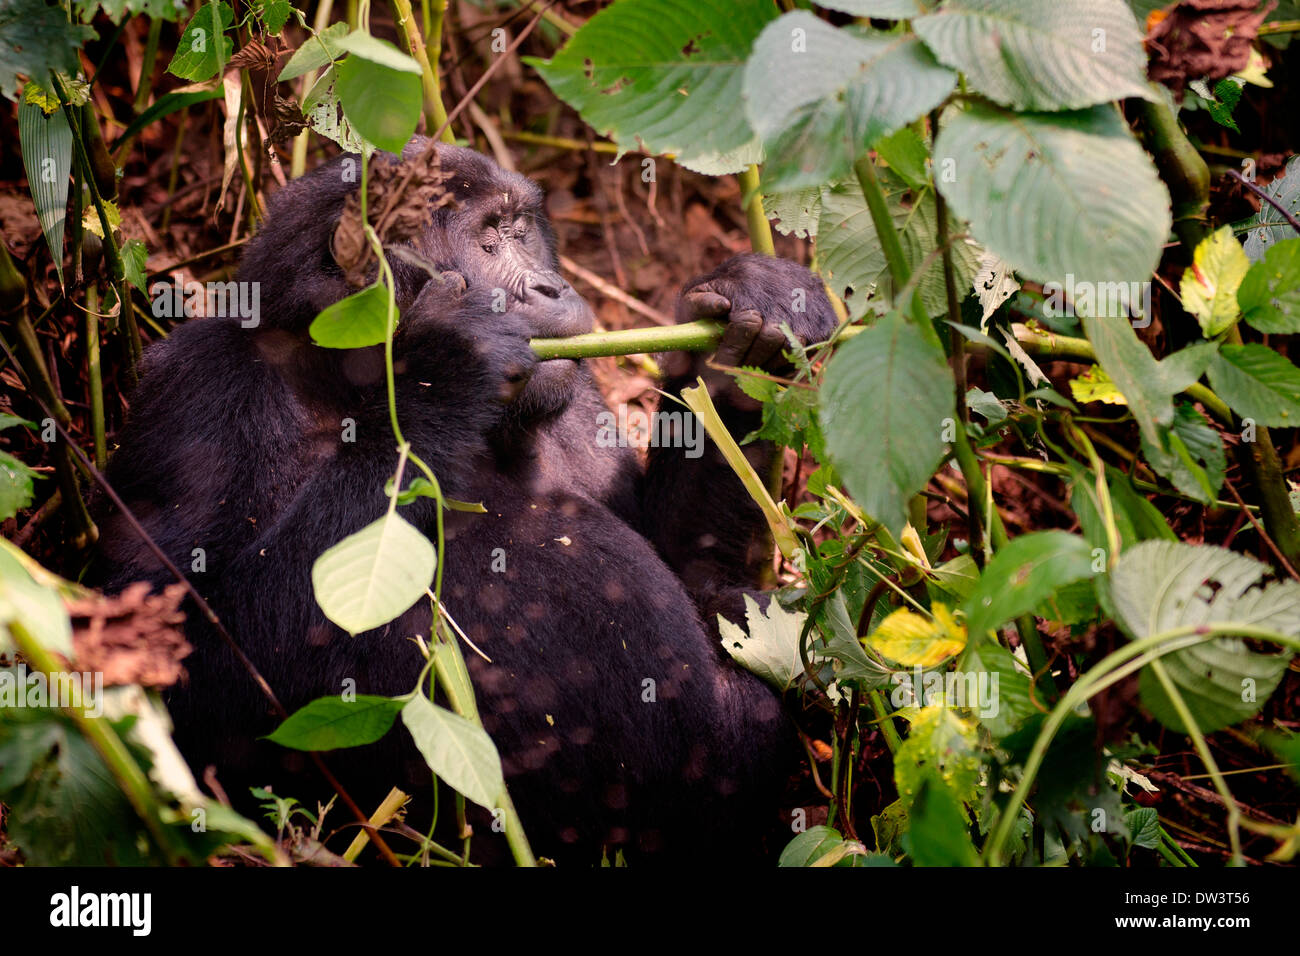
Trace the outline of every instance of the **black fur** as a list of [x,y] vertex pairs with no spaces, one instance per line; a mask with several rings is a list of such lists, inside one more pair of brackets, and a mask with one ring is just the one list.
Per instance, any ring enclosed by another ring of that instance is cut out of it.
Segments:
[[[439,147],[461,204],[437,212],[430,232],[414,246],[437,267],[464,276],[465,290],[393,259],[403,313],[395,347],[400,420],[406,437],[453,498],[486,503],[487,515],[452,512],[447,518],[444,599],[451,614],[492,663],[465,649],[485,724],[501,752],[512,794],[537,853],[585,864],[598,862],[602,846],[623,845],[634,858],[710,858],[752,850],[756,833],[775,819],[777,794],[793,766],[794,734],[775,696],[756,678],[732,665],[718,644],[711,612],[722,608],[739,621],[740,594],[753,584],[763,520],[713,446],[694,461],[677,449],[658,449],[644,474],[630,451],[596,446],[596,415],[606,408],[582,362],[535,362],[527,338],[582,331],[591,314],[558,274],[553,239],[536,185],[467,150]],[[410,636],[429,633],[426,601],[383,628],[351,638],[324,619],[311,594],[310,567],[323,550],[382,515],[397,456],[388,420],[380,349],[338,352],[312,346],[305,331],[317,312],[349,292],[329,253],[330,233],[350,189],[338,160],[283,188],[243,261],[237,280],[261,283],[262,323],[253,330],[221,317],[189,321],[150,349],[109,479],[170,557],[189,570],[193,548],[203,548],[207,569],[191,577],[290,711],[353,681],[360,693],[409,693],[423,662]],[[189,678],[169,695],[179,745],[197,771],[212,763],[232,797],[261,784],[301,797],[318,787],[301,755],[258,740],[278,724],[254,684],[201,618],[191,613]],[[697,282],[813,340],[827,335],[834,319],[819,283],[806,269],[778,260],[741,256]],[[430,775],[403,728],[373,746],[328,755],[337,775],[370,806],[394,784],[412,792],[428,813]],[[168,577],[118,515],[101,517],[109,588]],[[401,513],[432,538],[435,526],[432,501],[422,498]],[[500,857],[504,838],[479,825],[475,851]],[[726,408],[738,435],[753,427],[754,411]],[[807,313],[789,310],[791,285],[810,289]],[[492,311],[504,286],[512,292],[506,313]],[[505,573],[491,571],[495,549],[505,549]],[[345,419],[355,421],[355,442],[340,441]],[[656,683],[656,702],[642,700],[646,679]]]

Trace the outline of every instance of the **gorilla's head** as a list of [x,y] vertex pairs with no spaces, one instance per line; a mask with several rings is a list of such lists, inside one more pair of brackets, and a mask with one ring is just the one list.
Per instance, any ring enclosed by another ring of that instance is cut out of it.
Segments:
[[[489,158],[469,149],[439,143],[435,146],[451,201],[435,209],[428,227],[408,244],[415,257],[390,255],[399,310],[407,310],[434,275],[454,273],[462,279],[467,296],[456,312],[456,321],[474,321],[466,306],[499,314],[521,324],[530,337],[563,337],[591,331],[594,317],[589,306],[560,274],[553,230],[544,209],[542,190],[528,178],[502,169]],[[334,257],[332,238],[349,195],[358,189],[360,156],[348,155],[334,159],[284,187],[272,200],[267,222],[245,251],[237,279],[261,284],[262,329],[303,335],[318,312],[353,292]],[[562,410],[587,377],[572,359],[540,362],[517,400],[517,417],[528,419]],[[402,153],[405,159],[417,157],[430,145],[426,137],[415,137]],[[382,163],[399,161],[389,154],[378,154]]]

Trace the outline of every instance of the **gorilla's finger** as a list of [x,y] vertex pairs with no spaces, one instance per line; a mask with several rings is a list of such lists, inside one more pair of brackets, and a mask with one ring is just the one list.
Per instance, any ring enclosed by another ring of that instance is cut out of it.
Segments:
[[763,323],[748,352],[744,357],[743,364],[763,368],[775,357],[779,355],[787,343],[786,337],[780,326],[775,323]]
[[722,339],[715,353],[714,360],[716,364],[731,366],[743,365],[743,360],[752,347],[763,326],[762,316],[757,312],[752,310],[745,310],[733,314],[723,333]]
[[463,293],[467,288],[467,282],[465,278],[461,273],[453,271],[443,271],[440,276],[440,282],[445,290],[457,294]]
[[725,297],[708,289],[696,289],[684,294],[681,299],[680,310],[683,322],[703,318],[718,318],[727,315],[731,309],[731,302]]

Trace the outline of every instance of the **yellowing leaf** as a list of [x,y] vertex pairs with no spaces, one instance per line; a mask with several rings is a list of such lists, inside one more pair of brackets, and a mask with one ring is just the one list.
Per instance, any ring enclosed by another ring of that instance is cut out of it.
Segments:
[[949,610],[943,603],[936,602],[932,608],[933,620],[906,608],[901,608],[888,615],[865,641],[877,652],[893,661],[908,667],[932,667],[960,652],[965,647],[967,638],[965,626],[957,623]]
[[1075,400],[1082,403],[1098,401],[1108,404],[1126,405],[1127,401],[1108,374],[1099,366],[1095,365],[1070,382],[1070,389]]
[[1268,64],[1261,52],[1253,48],[1250,51],[1248,63],[1244,69],[1232,76],[1246,83],[1268,88],[1272,88],[1273,82],[1265,76]]
[[1234,235],[1230,226],[1223,226],[1199,243],[1194,253],[1193,264],[1184,272],[1180,288],[1184,309],[1196,318],[1207,338],[1217,335],[1232,326],[1240,316],[1236,297],[1237,291],[1251,264],[1249,259]]
[[[83,213],[83,225],[86,230],[103,239],[104,235],[101,221],[95,206],[92,202],[86,206]],[[104,200],[104,206],[110,227],[115,230],[120,227],[120,213],[115,201]]]

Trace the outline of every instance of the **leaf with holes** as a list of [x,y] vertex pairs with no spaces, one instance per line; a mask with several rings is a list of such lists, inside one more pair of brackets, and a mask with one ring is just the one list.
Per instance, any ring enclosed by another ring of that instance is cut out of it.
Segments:
[[[1108,592],[1115,619],[1134,640],[1179,629],[1226,628],[1230,633],[1233,625],[1269,630],[1293,637],[1300,636],[1300,583],[1288,580],[1261,585],[1271,568],[1253,559],[1219,547],[1152,540],[1127,549],[1110,575]],[[1208,733],[1237,723],[1257,714],[1282,679],[1292,655],[1290,651],[1270,655],[1251,650],[1240,638],[1228,636],[1173,652],[1161,658],[1170,679],[1188,705],[1201,731]],[[1144,668],[1139,681],[1143,704],[1164,725],[1179,732],[1186,730],[1151,668]]]
[[915,121],[941,103],[956,86],[956,74],[939,64],[921,42],[911,35],[867,34],[835,28],[806,11],[794,11],[767,25],[755,44],[744,74],[744,95],[750,123],[765,145],[764,179],[775,188],[787,190],[822,183],[847,175],[865,147]]
[[964,73],[975,90],[1004,105],[1020,110],[1061,110],[1082,108],[1132,96],[1155,100],[1155,95],[1147,81],[1143,34],[1125,0],[1054,0],[1028,3],[1023,0],[948,0],[938,11],[914,20],[912,26],[941,62]]
[[588,124],[626,149],[643,149],[652,154],[672,153],[687,168],[713,175],[736,172],[759,160],[761,149],[743,109],[739,109],[744,67],[756,38],[778,10],[769,0],[622,0],[597,13],[548,61],[527,57],[523,60],[536,69],[558,97],[577,110]]
[[1012,266],[1020,275],[1044,283],[1073,284],[1147,282],[1158,264],[1171,221],[1169,194],[1151,161],[1112,106],[1075,112],[1014,114],[980,105],[952,113],[937,137],[934,152],[938,186],[957,214],[970,222],[974,237]]

